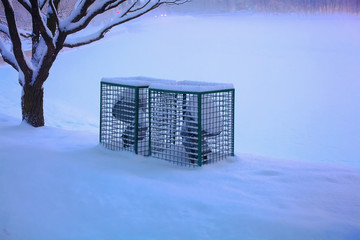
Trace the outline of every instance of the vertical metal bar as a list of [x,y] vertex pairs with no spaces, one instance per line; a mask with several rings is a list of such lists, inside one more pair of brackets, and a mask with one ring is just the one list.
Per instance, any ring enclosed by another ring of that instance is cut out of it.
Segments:
[[151,111],[151,89],[149,89],[148,92],[148,118],[149,130],[148,147],[148,155],[151,156],[151,114],[152,116]]
[[234,151],[235,139],[234,135],[235,119],[235,89],[233,89],[231,90],[232,96],[232,124],[231,128],[232,134],[232,150],[231,155],[234,156]]
[[100,120],[99,135],[99,141],[101,144],[102,134],[102,109],[103,101],[102,99],[103,85],[105,83],[101,82],[100,85]]
[[202,123],[201,125],[202,119],[202,95],[201,93],[197,93],[198,105],[197,104],[198,118],[198,165],[201,166],[202,164]]
[[173,113],[174,114],[173,117],[173,121],[172,125],[173,129],[172,135],[173,139],[173,145],[177,144],[176,143],[176,136],[177,120],[178,116],[177,112],[178,106],[178,95],[176,92],[174,99],[175,97],[174,104],[172,107],[174,108]]
[[134,132],[134,151],[137,155],[138,153],[138,137],[139,113],[139,89],[137,86],[135,89],[135,115]]
[[182,107],[183,112],[182,113],[183,118],[182,116],[182,119],[184,122],[185,120],[186,106],[186,94],[184,92],[183,96]]

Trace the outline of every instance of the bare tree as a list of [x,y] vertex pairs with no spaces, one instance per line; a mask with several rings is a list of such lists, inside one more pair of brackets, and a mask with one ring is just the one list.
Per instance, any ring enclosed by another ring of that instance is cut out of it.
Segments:
[[[62,7],[64,2],[69,0],[1,0],[3,6],[3,10],[0,14],[5,16],[4,20],[0,22],[0,34],[3,36],[0,39],[0,53],[6,63],[10,64],[19,74],[18,81],[23,89],[23,93],[21,99],[22,115],[22,119],[34,127],[44,126],[43,101],[43,84],[48,78],[49,72],[61,49],[65,47],[77,47],[91,43],[102,39],[109,30],[118,25],[122,24],[139,17],[147,13],[164,4],[182,4],[189,0],[79,0],[74,3],[71,8],[66,11]],[[97,31],[93,32],[85,37],[76,37],[76,33],[87,28],[94,19],[117,8],[118,13],[115,18],[111,18],[108,22],[98,27]],[[21,24],[21,18],[18,13],[20,8],[23,12],[22,16],[28,15],[31,28],[27,29]],[[24,52],[24,41],[30,41],[31,47],[31,59],[26,58]]]

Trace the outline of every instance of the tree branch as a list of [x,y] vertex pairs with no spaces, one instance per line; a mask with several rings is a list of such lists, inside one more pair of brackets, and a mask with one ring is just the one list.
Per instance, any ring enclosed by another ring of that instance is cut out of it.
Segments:
[[45,5],[47,1],[48,0],[40,0],[39,2],[40,6],[39,4],[40,8],[40,9],[44,9],[43,8]]
[[[72,48],[81,46],[86,45],[99,40],[102,39],[109,30],[114,27],[139,17],[163,4],[170,4],[184,2],[188,0],[182,1],[175,0],[171,1],[162,1],[160,0],[154,1],[149,0],[141,6],[135,9],[133,9],[139,1],[136,1],[126,9],[124,11],[120,16],[120,17],[116,19],[98,31],[85,37],[65,41],[64,47]],[[85,28],[88,25],[82,25],[71,31],[71,32],[75,32]]]
[[10,65],[17,71],[19,71],[19,68],[14,55],[7,49],[6,49],[5,45],[4,45],[2,40],[0,40],[0,53],[4,61]]
[[95,1],[96,0],[83,0],[75,10],[74,12],[73,10],[74,15],[71,15],[70,18],[70,22],[72,23],[77,22],[84,16],[85,16],[88,9]]
[[[54,0],[49,0],[49,4],[50,8],[52,11],[52,13],[56,16],[57,24],[59,21],[57,7],[55,7]],[[60,1],[58,0],[56,5],[58,5]]]
[[[55,48],[55,43],[54,45],[52,33],[44,21],[40,8],[38,4],[38,0],[30,0],[32,5],[32,12],[33,24],[36,24],[41,34],[45,41],[47,46],[50,48]],[[35,27],[34,25],[33,28]]]
[[[130,9],[126,12],[125,12],[123,16],[124,16],[128,13],[130,12],[134,12],[139,11],[145,8],[146,8],[151,1],[152,0],[148,0],[147,2],[140,7],[133,10],[130,10],[136,5],[138,1],[136,1]],[[159,0],[156,2],[158,3],[161,1]]]
[[125,2],[127,0],[118,0],[112,4],[111,4],[104,10],[107,11],[116,7]]
[[136,1],[126,9],[120,16],[123,17],[130,11],[131,11],[131,9],[139,2],[137,1]]
[[[0,32],[2,32],[4,34],[10,39],[10,35],[9,31],[8,26],[4,24],[0,24]],[[21,36],[25,38],[30,38],[32,36],[31,33],[24,30],[19,30],[20,37]]]
[[21,31],[19,32],[20,36],[24,37],[22,38],[27,38],[27,39],[32,37],[32,34],[29,32],[25,31]]
[[57,0],[55,5],[53,0],[49,0],[49,7],[48,12],[47,25],[51,32],[54,37],[57,27],[59,27],[59,20],[58,13],[57,9],[60,1],[58,0]]
[[30,13],[31,13],[31,5],[29,1],[27,0],[18,0],[19,3]]
[[[112,8],[114,8],[119,5],[126,1],[110,0],[106,0],[108,1],[103,1],[92,7],[92,9],[84,13],[81,11],[77,13],[81,15],[77,16],[67,24],[66,29],[61,29],[67,34],[71,34],[75,32],[79,31],[85,28],[91,21],[93,19],[98,15]],[[111,8],[108,7],[112,4]],[[117,4],[113,4],[116,3],[117,1]],[[93,0],[88,0],[91,1]],[[88,5],[87,8],[89,7]]]
[[10,37],[10,35],[9,30],[7,26],[8,25],[2,24],[0,24],[0,32],[4,33],[9,39]]
[[184,4],[188,2],[191,2],[193,0],[185,0],[181,1],[177,0],[176,2],[176,0],[168,3],[169,4],[179,5]]
[[[32,71],[28,65],[25,58],[24,54],[22,50],[22,45],[20,37],[17,28],[14,11],[12,6],[9,0],[1,0],[3,4],[5,12],[7,22],[9,30],[10,37],[13,47],[14,57],[16,61],[9,56],[12,56],[8,54],[2,48],[2,55],[5,54],[5,58],[11,63],[9,64],[13,66],[18,66],[18,71],[21,69],[24,74],[30,76],[32,73]],[[17,64],[15,65],[15,61]]]

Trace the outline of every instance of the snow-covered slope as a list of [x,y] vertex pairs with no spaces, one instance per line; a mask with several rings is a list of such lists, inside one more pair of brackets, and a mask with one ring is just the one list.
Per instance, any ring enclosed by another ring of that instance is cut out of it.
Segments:
[[128,153],[107,150],[97,145],[95,134],[44,127],[40,129],[34,129],[24,124],[20,125],[6,116],[0,115],[1,124],[0,151],[0,239],[6,240],[15,239],[148,239],[338,239],[360,239],[360,216],[360,195],[357,188],[360,184],[360,170],[324,164],[285,161],[240,154],[238,156],[216,164],[193,169],[176,167],[161,160],[143,157],[135,157]]
[[[360,105],[360,18],[348,16],[284,16],[228,15],[224,16],[149,18],[127,24],[103,41],[79,49],[66,51],[58,59],[45,86],[45,110],[47,127],[35,129],[20,123],[20,90],[15,72],[8,66],[0,66],[0,239],[270,239],[360,239],[360,233],[360,169]],[[194,80],[231,83],[236,87],[236,156],[220,163],[193,169],[176,167],[161,160],[106,150],[98,145],[99,83],[102,77],[135,76],[139,75],[174,80]]]

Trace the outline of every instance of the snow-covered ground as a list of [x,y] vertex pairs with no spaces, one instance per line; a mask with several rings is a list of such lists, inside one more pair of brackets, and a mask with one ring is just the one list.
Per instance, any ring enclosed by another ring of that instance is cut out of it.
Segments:
[[[360,233],[360,100],[360,18],[352,16],[310,16],[236,15],[220,16],[148,18],[126,24],[100,43],[64,52],[57,60],[45,85],[45,110],[47,127],[36,129],[20,123],[20,93],[16,73],[7,66],[0,66],[0,239],[254,239],[360,239]],[[134,76],[138,75],[177,80],[192,80],[233,83],[236,89],[236,157],[216,164],[193,169],[177,167],[160,160],[107,150],[98,145],[99,85],[101,77]]]

